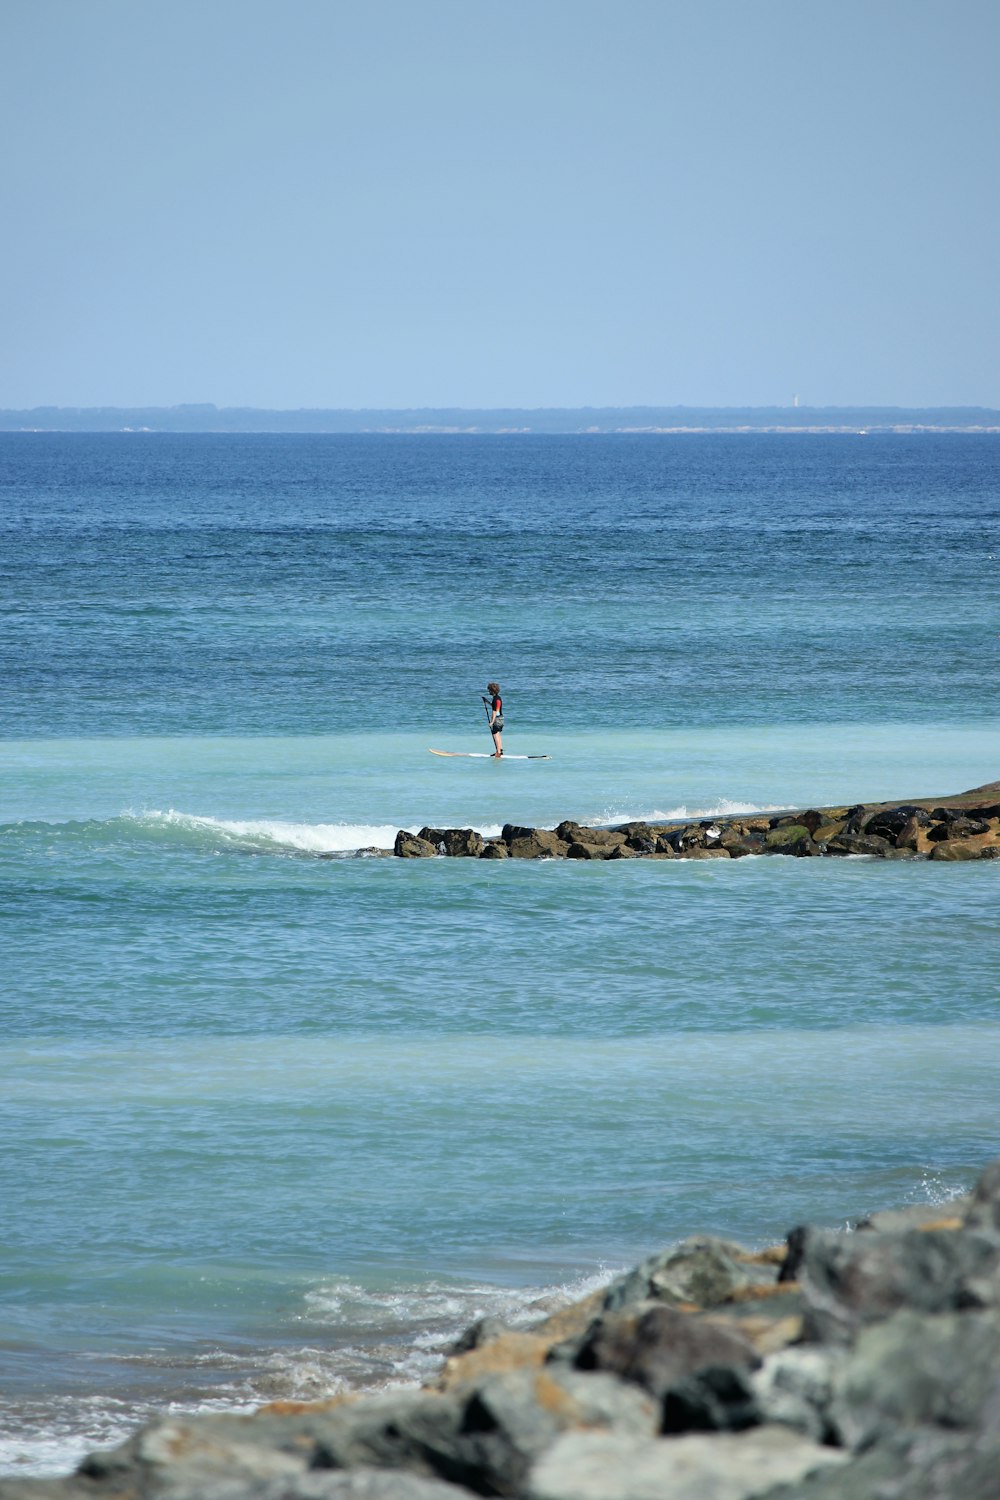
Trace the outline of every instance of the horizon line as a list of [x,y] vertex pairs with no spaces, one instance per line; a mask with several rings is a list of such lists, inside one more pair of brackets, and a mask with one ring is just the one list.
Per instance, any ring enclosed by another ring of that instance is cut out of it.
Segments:
[[708,404],[636,402],[617,404],[560,405],[552,403],[525,405],[466,406],[446,403],[390,406],[291,406],[219,405],[213,402],[135,403],[64,404],[38,403],[31,406],[0,407],[0,415],[18,415],[42,412],[175,412],[194,413],[261,412],[291,415],[303,413],[349,415],[404,413],[461,412],[472,414],[519,412],[531,413],[624,412],[643,411],[714,413],[745,412],[981,412],[1000,415],[1000,408],[974,403],[903,404],[899,403],[843,403],[816,405],[798,403],[732,404],[718,405]]

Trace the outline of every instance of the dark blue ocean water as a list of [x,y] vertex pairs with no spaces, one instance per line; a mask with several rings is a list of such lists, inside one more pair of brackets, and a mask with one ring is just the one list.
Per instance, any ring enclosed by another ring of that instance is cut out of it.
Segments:
[[0,434],[4,716],[9,735],[292,734],[450,727],[487,671],[503,675],[519,724],[647,728],[900,719],[949,722],[996,714],[1000,443],[990,435],[839,436],[335,437]]
[[[443,1339],[477,1314],[564,1295],[651,1249],[701,1229],[762,1243],[809,1216],[831,1224],[887,1203],[950,1195],[1000,1149],[997,902],[1000,866],[808,861],[498,864],[349,857],[407,827],[617,819],[951,793],[1000,778],[1000,439],[984,436],[257,437],[0,434],[0,1468],[56,1470],[160,1404],[234,1406],[428,1372]],[[509,752],[549,754],[548,761],[440,760],[427,749],[491,749],[480,695],[491,676],[503,684]]]

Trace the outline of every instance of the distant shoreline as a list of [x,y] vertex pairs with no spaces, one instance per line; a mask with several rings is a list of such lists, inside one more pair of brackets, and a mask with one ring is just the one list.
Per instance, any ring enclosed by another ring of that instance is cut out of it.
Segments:
[[405,435],[498,435],[509,436],[574,435],[845,434],[849,435],[949,433],[997,434],[1000,430],[1000,410],[978,407],[905,408],[901,407],[799,407],[707,408],[686,407],[518,408],[295,409],[220,408],[205,404],[167,407],[42,407],[0,410],[0,432],[40,433],[307,434]]

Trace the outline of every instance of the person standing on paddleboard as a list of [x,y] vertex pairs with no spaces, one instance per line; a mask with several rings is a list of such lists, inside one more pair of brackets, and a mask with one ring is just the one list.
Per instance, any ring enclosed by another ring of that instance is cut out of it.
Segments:
[[491,681],[488,685],[489,698],[483,697],[484,702],[487,706],[489,718],[489,725],[495,747],[495,759],[503,756],[502,739],[502,732],[504,725],[502,701],[499,684]]

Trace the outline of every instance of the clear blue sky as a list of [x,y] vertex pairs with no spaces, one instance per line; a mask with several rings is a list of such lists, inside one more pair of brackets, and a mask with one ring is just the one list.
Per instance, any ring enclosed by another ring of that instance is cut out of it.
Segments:
[[1000,4],[992,0],[357,0],[1,0],[0,25],[3,232],[0,236],[0,406],[213,403],[280,407],[791,404],[1000,404],[1000,84]]

